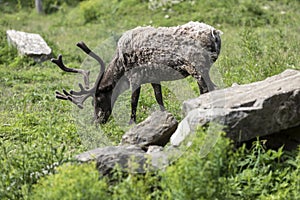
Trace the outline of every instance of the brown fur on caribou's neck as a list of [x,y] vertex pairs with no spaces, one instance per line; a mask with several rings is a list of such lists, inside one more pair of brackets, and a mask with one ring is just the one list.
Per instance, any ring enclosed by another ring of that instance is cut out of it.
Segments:
[[124,74],[124,67],[117,67],[117,66],[121,65],[116,63],[119,62],[120,62],[117,56],[114,57],[114,58],[109,64],[106,68],[106,70],[102,73],[104,73],[102,78],[98,84],[98,87],[100,91],[108,91],[112,90],[115,86],[121,75]]

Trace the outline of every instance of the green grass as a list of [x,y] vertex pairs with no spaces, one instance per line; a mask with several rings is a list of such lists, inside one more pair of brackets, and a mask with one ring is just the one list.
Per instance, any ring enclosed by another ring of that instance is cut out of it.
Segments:
[[[68,102],[55,100],[54,92],[63,88],[70,89],[76,87],[79,78],[62,72],[50,62],[35,64],[30,59],[18,57],[16,51],[7,45],[5,30],[12,29],[40,33],[52,48],[54,55],[62,54],[66,64],[71,67],[92,68],[96,76],[97,68],[94,63],[86,60],[86,55],[74,45],[79,41],[84,41],[108,62],[114,49],[114,43],[121,33],[137,26],[149,25],[158,26],[172,26],[182,24],[192,20],[205,22],[223,31],[221,55],[214,65],[213,80],[221,87],[226,87],[236,82],[242,84],[260,80],[279,73],[287,69],[300,69],[300,38],[299,34],[300,4],[298,0],[272,1],[233,0],[225,1],[193,1],[187,0],[177,4],[168,4],[151,9],[147,0],[97,1],[89,0],[78,4],[58,1],[58,11],[43,15],[37,15],[31,4],[20,1],[11,1],[7,4],[1,0],[0,7],[1,14],[0,23],[0,185],[0,199],[30,199],[34,195],[37,199],[45,197],[78,199],[82,198],[89,199],[99,194],[95,187],[103,188],[103,196],[107,195],[117,199],[139,198],[191,199],[195,198],[204,199],[278,199],[299,197],[299,150],[292,153],[287,152],[266,150],[256,142],[251,150],[243,148],[232,152],[230,142],[223,138],[210,154],[205,158],[199,159],[197,145],[189,149],[190,156],[183,156],[177,163],[155,176],[151,174],[142,177],[132,174],[125,179],[116,175],[118,181],[112,184],[105,179],[91,187],[90,182],[96,182],[96,171],[88,175],[91,166],[84,166],[71,165],[73,156],[88,149],[109,144],[117,144],[124,130],[129,127],[120,126],[118,119],[112,119],[109,123],[98,128],[91,124],[92,110],[87,106],[83,113],[78,112],[77,108]],[[145,119],[156,105],[151,86],[143,86],[138,109],[138,121]],[[174,94],[166,86],[163,90],[167,109],[175,115],[177,119],[181,119],[180,103]],[[194,80],[189,78],[190,89],[197,94],[197,86]],[[77,117],[81,114],[87,117],[82,122]],[[81,196],[84,188],[89,196]],[[46,7],[51,6],[51,1],[45,1]],[[85,178],[81,177],[81,172],[87,174]]]

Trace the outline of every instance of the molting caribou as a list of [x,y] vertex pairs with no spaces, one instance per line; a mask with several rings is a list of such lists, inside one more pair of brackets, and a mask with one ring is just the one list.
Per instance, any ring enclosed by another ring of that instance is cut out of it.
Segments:
[[90,56],[99,62],[101,69],[93,87],[89,89],[89,71],[78,69],[67,68],[63,63],[61,55],[51,61],[60,67],[63,71],[77,73],[81,73],[84,78],[84,86],[79,83],[80,91],[77,92],[72,90],[69,92],[63,89],[63,93],[56,92],[56,98],[64,100],[69,100],[82,109],[84,101],[89,97],[93,97],[95,119],[100,123],[106,123],[111,113],[117,96],[131,85],[132,91],[131,107],[132,107],[130,122],[136,122],[136,112],[140,91],[140,86],[145,83],[151,83],[154,90],[156,100],[162,110],[164,109],[160,82],[180,79],[192,75],[197,81],[201,95],[216,88],[209,76],[209,71],[212,64],[217,60],[221,47],[221,41],[220,36],[222,32],[206,24],[197,22],[190,22],[184,25],[173,27],[161,27],[157,28],[149,27],[138,27],[124,33],[118,42],[114,57],[105,70],[105,65],[101,58],[88,48],[85,43],[80,42],[76,45]]

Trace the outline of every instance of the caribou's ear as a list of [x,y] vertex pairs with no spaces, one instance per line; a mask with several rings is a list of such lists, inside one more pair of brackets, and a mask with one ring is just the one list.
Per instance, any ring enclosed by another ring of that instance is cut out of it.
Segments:
[[220,30],[216,30],[216,29],[212,32],[216,35],[222,35],[224,33]]

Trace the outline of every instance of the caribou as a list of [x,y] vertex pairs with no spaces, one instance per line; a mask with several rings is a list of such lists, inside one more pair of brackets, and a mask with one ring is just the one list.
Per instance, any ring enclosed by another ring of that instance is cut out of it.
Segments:
[[111,115],[114,104],[117,98],[122,92],[131,87],[132,91],[131,102],[131,110],[130,123],[136,123],[136,113],[142,84],[151,83],[154,90],[154,96],[162,111],[165,109],[163,101],[161,85],[161,81],[171,81],[181,79],[190,75],[197,80],[200,95],[213,90],[217,87],[211,80],[209,76],[209,71],[212,65],[217,59],[220,53],[221,47],[221,37],[222,32],[204,23],[192,22],[183,25],[172,27],[161,27],[155,28],[150,26],[144,27],[138,27],[128,31],[123,34],[118,41],[116,50],[113,58],[106,68],[102,59],[95,53],[83,42],[76,43],[78,47],[98,62],[100,66],[100,71],[96,80],[91,89],[89,86],[89,71],[80,69],[69,68],[65,66],[62,59],[62,55],[58,55],[57,59],[51,59],[51,61],[64,71],[74,73],[79,73],[83,75],[84,85],[79,83],[80,91],[67,91],[63,89],[63,93],[56,91],[56,98],[71,101],[82,109],[84,103],[89,97],[93,97],[94,115],[95,120],[100,123],[106,123]]

